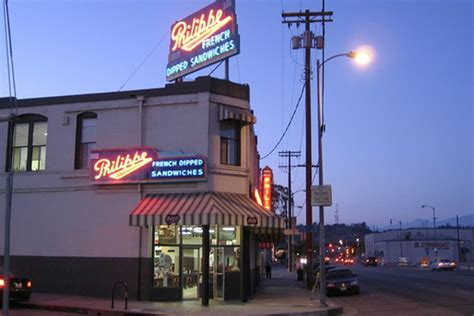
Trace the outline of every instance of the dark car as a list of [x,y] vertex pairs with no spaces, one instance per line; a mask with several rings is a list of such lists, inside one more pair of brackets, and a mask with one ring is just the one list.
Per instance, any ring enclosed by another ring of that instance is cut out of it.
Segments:
[[[331,265],[325,265],[325,271],[327,276],[328,271],[336,268],[335,266]],[[316,275],[318,274],[320,270],[319,266],[313,271]]]
[[343,268],[336,268],[328,271],[326,278],[326,291],[328,296],[340,294],[359,294],[360,291],[357,276],[356,274],[353,274],[351,270]]
[[[32,291],[32,281],[26,278],[16,277],[10,272],[10,301],[28,301],[31,295]],[[0,304],[3,298],[3,292],[5,284],[5,278],[3,268],[4,267],[0,267]]]
[[364,261],[364,266],[377,266],[378,264],[378,259],[375,257],[367,257]]

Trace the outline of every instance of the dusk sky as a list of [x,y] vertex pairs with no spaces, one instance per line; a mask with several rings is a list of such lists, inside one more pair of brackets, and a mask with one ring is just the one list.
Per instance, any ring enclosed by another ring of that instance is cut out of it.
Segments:
[[[467,0],[442,1],[438,0],[326,0],[326,10],[334,12],[333,20],[326,28],[326,57],[368,45],[374,50],[374,61],[363,69],[348,58],[338,58],[329,62],[326,67],[325,102],[327,128],[324,137],[325,183],[333,185],[333,198],[338,204],[340,222],[351,223],[366,221],[369,225],[387,226],[391,217],[406,222],[419,218],[432,220],[432,210],[419,207],[424,204],[435,205],[438,219],[474,213],[474,133],[473,84],[474,2]],[[158,1],[122,0],[69,1],[65,0],[9,0],[18,98],[26,98],[117,91],[144,60],[150,56],[122,90],[164,87],[170,27],[174,21],[187,16],[212,2],[208,0],[162,0]],[[275,0],[236,0],[237,19],[241,41],[241,54],[229,60],[231,81],[250,85],[251,103],[257,117],[256,131],[261,155],[266,155],[278,141],[290,118],[302,87],[304,51],[290,49],[290,37],[303,33],[303,27],[282,25],[281,13],[308,9],[319,12],[322,1]],[[302,156],[295,163],[304,164],[304,105],[302,101],[288,134],[275,152],[260,164],[274,169],[277,184],[287,185],[287,174],[278,169],[279,164],[286,163],[278,157],[278,150],[301,150]],[[0,96],[8,96],[4,42],[2,30]],[[316,83],[312,81],[313,110],[313,162],[317,163],[316,102]],[[304,190],[304,168],[294,168],[293,190]],[[189,80],[210,74],[214,65],[185,77]],[[326,209],[327,223],[334,223],[335,205]],[[303,205],[304,192],[297,192],[296,205]],[[295,208],[300,223],[305,221],[305,212]],[[212,75],[223,79],[223,65]],[[314,67],[317,50],[312,50]],[[318,220],[316,207],[312,218]]]

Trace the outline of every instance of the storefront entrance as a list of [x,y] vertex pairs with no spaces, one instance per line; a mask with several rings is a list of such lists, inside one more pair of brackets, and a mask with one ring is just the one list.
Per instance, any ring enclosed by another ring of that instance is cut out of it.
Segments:
[[224,299],[224,293],[225,275],[223,269],[225,260],[224,251],[224,247],[212,247],[210,255],[210,278],[211,290],[213,298],[218,299]]
[[182,281],[183,299],[198,299],[200,296],[200,289],[202,282],[202,247],[198,246],[183,246],[182,269]]
[[[153,254],[154,270],[154,298],[171,300],[171,298],[188,300],[201,298],[203,291],[203,249],[202,226],[192,225],[161,225],[154,228],[154,250]],[[209,297],[218,300],[236,299],[240,298],[240,256],[241,250],[240,245],[241,235],[239,226],[222,226],[214,225],[210,227],[209,280]]]

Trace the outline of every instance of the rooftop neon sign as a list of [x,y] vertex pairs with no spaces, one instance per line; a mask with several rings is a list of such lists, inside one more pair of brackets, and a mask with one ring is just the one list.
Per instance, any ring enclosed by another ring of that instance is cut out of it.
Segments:
[[187,155],[180,157],[160,157],[160,155],[155,149],[148,147],[141,147],[143,148],[94,150],[91,154],[91,160],[90,181],[94,184],[109,184],[132,183],[157,182],[198,181],[206,180],[206,158],[199,156]]
[[174,43],[171,51],[176,51],[176,49],[181,49],[185,51],[190,52],[203,42],[222,28],[232,21],[232,16],[223,17],[224,14],[222,9],[219,9],[215,14],[212,8],[207,15],[203,14],[198,18],[194,17],[192,23],[193,24],[188,24],[184,21],[180,21],[173,26],[171,33],[171,38]]
[[239,53],[240,47],[240,39],[237,29],[235,10],[235,0],[216,0],[214,3],[177,22],[172,25],[170,39],[171,39],[166,76],[168,81],[174,80]]

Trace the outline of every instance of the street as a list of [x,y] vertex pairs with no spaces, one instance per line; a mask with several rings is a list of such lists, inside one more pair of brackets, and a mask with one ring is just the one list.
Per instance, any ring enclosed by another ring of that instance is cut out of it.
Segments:
[[354,296],[331,297],[333,302],[343,306],[344,311],[343,315],[452,315],[474,315],[474,271],[467,271],[441,272],[409,267],[365,267],[357,265],[349,267],[354,273],[358,274],[361,294]]

